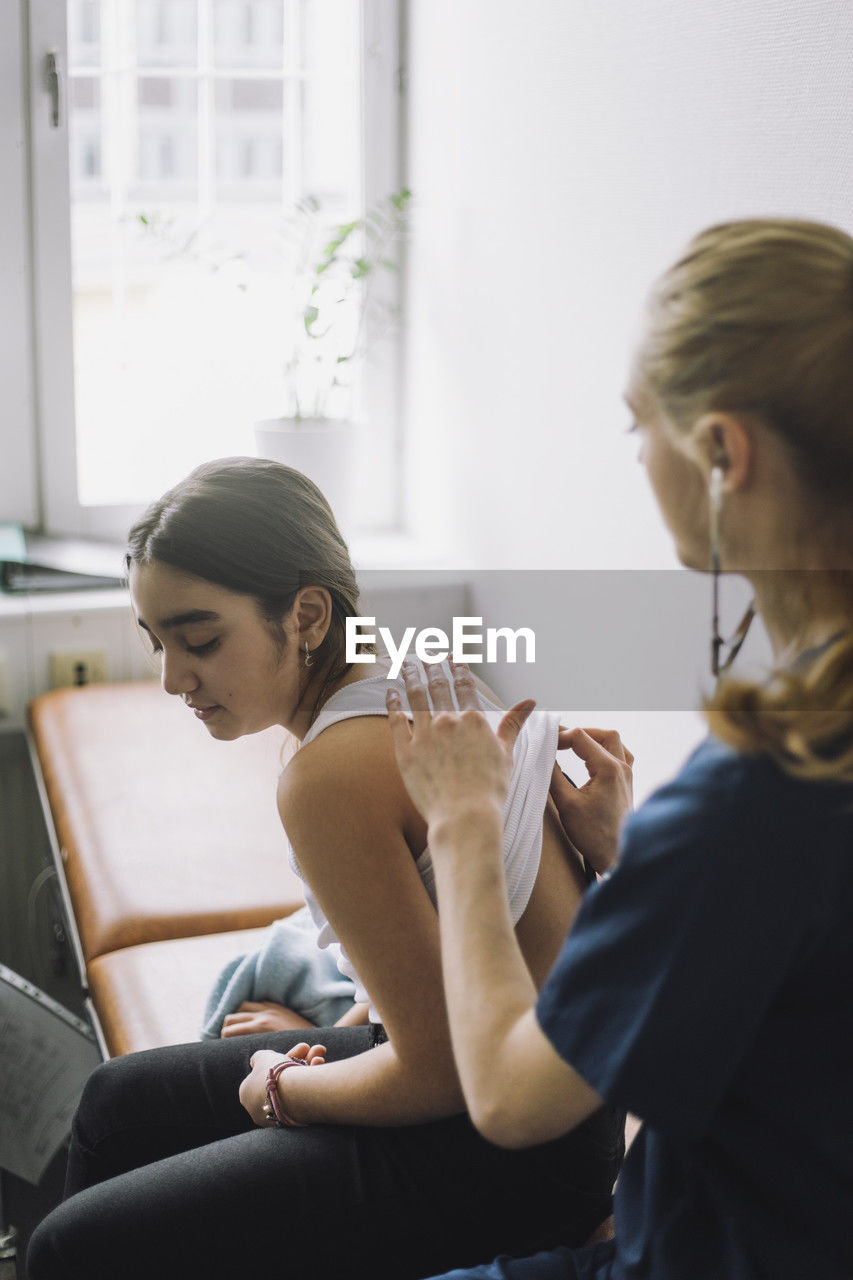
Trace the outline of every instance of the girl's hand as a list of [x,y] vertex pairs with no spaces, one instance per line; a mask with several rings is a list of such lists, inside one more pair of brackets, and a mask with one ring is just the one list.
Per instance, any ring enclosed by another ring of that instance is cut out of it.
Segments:
[[385,696],[398,765],[413,802],[428,824],[488,809],[501,818],[512,766],[512,749],[520,729],[536,704],[530,700],[518,704],[506,713],[495,735],[480,709],[476,686],[467,668],[453,664],[451,668],[459,711],[454,707],[449,680],[442,667],[435,663],[428,668],[428,685],[433,707],[431,711],[426,687],[413,664],[404,664],[403,674],[413,718],[411,725],[403,712],[399,692],[391,686]]
[[633,756],[622,743],[616,731],[577,728],[572,730],[561,729],[558,739],[558,749],[571,748],[583,761],[589,774],[589,780],[579,788],[573,787],[555,763],[550,789],[566,834],[600,875],[610,869],[616,861],[621,827],[633,804],[632,781]]
[[299,1043],[287,1055],[270,1050],[257,1050],[250,1059],[251,1070],[241,1083],[239,1090],[239,1100],[257,1126],[269,1127],[270,1122],[263,1109],[267,1100],[266,1089],[268,1073],[276,1063],[289,1059],[306,1060],[309,1066],[323,1065],[325,1061],[326,1047],[321,1045],[310,1046],[306,1043]]
[[240,1006],[237,1012],[225,1016],[220,1038],[230,1038],[234,1036],[309,1028],[315,1025],[292,1010],[273,1002],[255,1002],[247,1001]]

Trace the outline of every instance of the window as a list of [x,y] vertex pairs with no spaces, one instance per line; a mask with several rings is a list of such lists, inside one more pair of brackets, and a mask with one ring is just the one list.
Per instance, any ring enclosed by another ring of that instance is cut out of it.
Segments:
[[[282,229],[289,211],[306,195],[316,195],[331,224],[357,218],[370,204],[402,186],[399,153],[399,30],[397,0],[125,0],[67,0],[67,8],[33,0],[30,9],[35,355],[40,444],[39,463],[45,522],[55,532],[120,537],[141,507],[205,458],[253,451],[252,423],[284,412],[282,299],[275,286]],[[362,427],[361,525],[379,527],[393,523],[397,448],[397,362],[388,348],[362,369],[349,406]],[[59,49],[59,124],[52,123],[44,68],[50,49]]]

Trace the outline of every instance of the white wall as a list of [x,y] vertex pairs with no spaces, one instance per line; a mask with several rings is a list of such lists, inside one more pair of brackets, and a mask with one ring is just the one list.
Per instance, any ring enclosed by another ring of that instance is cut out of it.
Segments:
[[[637,606],[637,592],[625,590],[626,612],[617,615],[623,576],[609,571],[675,567],[675,558],[636,461],[636,442],[621,435],[630,418],[620,396],[645,290],[691,235],[713,222],[741,216],[790,215],[829,220],[853,230],[853,96],[850,91],[853,10],[848,0],[606,0],[410,0],[410,182],[419,204],[410,265],[407,398],[409,514],[419,532],[445,532],[449,561],[499,573],[477,575],[476,610],[501,626],[529,624],[531,582],[514,573],[519,614],[508,618],[508,569],[602,570],[601,598],[611,597],[614,610],[575,609],[570,574],[548,576],[550,645],[529,681],[522,666],[492,673],[507,701],[530,693],[559,708],[570,698],[581,722],[620,726],[637,752],[640,795],[673,770],[703,730],[697,707],[707,662],[706,617],[690,640],[697,670],[691,698],[592,700],[609,661],[616,685],[624,679],[616,649],[636,661],[638,640],[666,645],[670,629],[681,624],[676,609]],[[734,627],[739,603],[727,583],[725,626]]]
[[127,593],[118,589],[93,592],[47,593],[30,597],[0,595],[0,660],[4,689],[4,706],[0,708],[0,733],[21,731],[25,727],[27,703],[34,697],[50,689],[50,667],[52,654],[103,652],[107,680],[111,682],[157,678],[159,668],[142,643],[134,621]]
[[606,0],[411,0],[410,83],[410,182],[420,206],[411,257],[408,393],[410,513],[421,529],[444,527],[457,554],[475,568],[564,567],[660,567],[674,562],[635,461],[636,445],[620,435],[629,418],[620,398],[635,323],[647,286],[691,235],[709,223],[738,216],[784,214],[832,220],[853,230],[853,97],[850,90],[853,8],[847,0]]

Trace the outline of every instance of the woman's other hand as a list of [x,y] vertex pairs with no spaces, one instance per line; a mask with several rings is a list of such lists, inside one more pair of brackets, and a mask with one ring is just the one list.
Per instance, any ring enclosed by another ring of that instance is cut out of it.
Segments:
[[560,728],[558,749],[569,748],[584,761],[589,776],[588,781],[579,788],[574,787],[555,763],[550,790],[567,836],[599,874],[606,872],[616,861],[621,827],[633,804],[632,777],[633,754],[623,745],[617,731],[577,728],[570,730]]
[[520,730],[535,705],[532,701],[521,702],[506,712],[496,734],[480,710],[476,687],[470,672],[464,667],[453,665],[451,669],[459,710],[455,709],[448,675],[437,663],[428,667],[428,690],[413,664],[404,664],[403,673],[409,703],[413,716],[411,724],[403,711],[399,692],[392,686],[387,690],[386,701],[398,765],[412,800],[429,826],[468,814],[492,811],[501,817],[512,766],[512,748]]
[[312,1027],[315,1025],[291,1009],[273,1002],[255,1002],[247,1001],[242,1004],[236,1012],[225,1016],[221,1033],[221,1038],[286,1030],[295,1030]]
[[239,1090],[239,1100],[256,1125],[266,1127],[271,1123],[265,1112],[267,1079],[270,1069],[278,1063],[290,1059],[304,1060],[310,1066],[324,1065],[326,1049],[323,1045],[310,1046],[304,1042],[297,1045],[285,1055],[271,1050],[257,1050],[250,1059],[251,1070],[241,1083]]

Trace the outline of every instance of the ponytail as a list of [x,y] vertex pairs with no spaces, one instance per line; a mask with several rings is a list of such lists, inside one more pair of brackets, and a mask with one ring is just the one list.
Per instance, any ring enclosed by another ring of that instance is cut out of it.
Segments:
[[809,781],[853,781],[853,631],[845,631],[800,671],[777,671],[768,686],[730,679],[724,680],[704,708],[710,728],[718,738],[741,752],[769,754],[790,775]]

